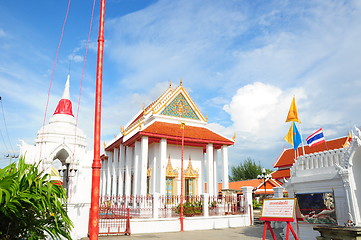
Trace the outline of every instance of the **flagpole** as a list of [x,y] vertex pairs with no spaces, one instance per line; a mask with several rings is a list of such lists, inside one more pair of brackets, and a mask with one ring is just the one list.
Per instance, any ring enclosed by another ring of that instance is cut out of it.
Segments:
[[298,125],[300,125],[300,129],[301,141],[303,153],[303,155],[307,154],[305,152],[303,141],[303,139],[302,134],[303,136],[302,131],[301,123]]
[[99,24],[98,47],[97,61],[96,80],[95,109],[94,130],[94,157],[92,165],[92,176],[91,197],[91,201],[89,221],[88,229],[89,239],[92,240],[97,240],[99,231],[99,207],[100,185],[100,172],[101,168],[100,155],[100,147],[101,125],[101,114],[102,92],[103,63],[104,43],[104,28],[105,8],[106,0],[100,0],[100,17]]

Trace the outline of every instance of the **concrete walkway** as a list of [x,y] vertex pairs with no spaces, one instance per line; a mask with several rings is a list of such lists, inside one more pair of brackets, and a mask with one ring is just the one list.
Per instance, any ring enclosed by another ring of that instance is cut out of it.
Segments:
[[[146,239],[179,240],[226,240],[230,239],[245,240],[256,240],[262,239],[263,231],[263,225],[259,224],[253,226],[221,229],[205,230],[192,231],[182,232],[160,233],[134,234],[130,236],[126,236],[122,235],[118,236],[107,236],[99,237],[99,239],[108,240],[117,240],[140,239]],[[277,239],[278,240],[282,239],[279,234],[281,231],[281,229],[276,229],[275,232]],[[267,240],[272,238],[272,237],[268,229],[267,234]]]

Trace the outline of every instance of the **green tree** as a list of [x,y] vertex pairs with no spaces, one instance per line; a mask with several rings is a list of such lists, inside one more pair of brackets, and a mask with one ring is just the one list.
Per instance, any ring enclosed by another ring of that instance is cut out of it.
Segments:
[[[231,168],[232,176],[229,176],[229,180],[232,181],[239,181],[251,179],[256,179],[258,175],[262,174],[262,166],[258,163],[257,165],[254,160],[250,158],[247,158],[242,164],[242,162],[237,166],[232,166]],[[267,169],[266,168],[266,173],[270,173],[271,171]]]
[[45,239],[47,235],[54,239],[63,239],[61,238],[71,239],[70,235],[70,231],[73,225],[67,214],[65,203],[66,203],[66,194],[65,189],[61,186],[56,185],[51,182],[48,174],[38,173],[38,165],[25,164],[24,158],[20,158],[17,164],[13,163],[6,167],[0,170],[0,239]]

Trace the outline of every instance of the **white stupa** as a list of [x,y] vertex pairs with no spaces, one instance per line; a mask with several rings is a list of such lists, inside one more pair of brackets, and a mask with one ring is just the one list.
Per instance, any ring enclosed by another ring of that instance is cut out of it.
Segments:
[[26,163],[32,164],[36,164],[40,162],[39,168],[50,174],[53,180],[57,180],[67,189],[68,199],[68,213],[75,225],[74,229],[72,233],[73,239],[78,239],[87,235],[87,226],[90,204],[91,182],[91,172],[92,154],[87,152],[86,137],[83,131],[77,127],[76,120],[73,114],[69,88],[70,76],[68,75],[62,98],[60,99],[53,115],[49,120],[49,123],[41,128],[38,132],[34,145],[30,145],[21,140],[20,154],[25,157]]

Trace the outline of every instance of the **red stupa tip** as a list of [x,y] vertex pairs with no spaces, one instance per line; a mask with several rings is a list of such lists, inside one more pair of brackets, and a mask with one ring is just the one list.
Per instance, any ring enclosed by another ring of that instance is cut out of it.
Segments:
[[68,99],[61,99],[58,104],[56,109],[54,113],[54,115],[57,114],[65,114],[69,115],[74,116],[72,112],[72,102]]
[[70,79],[70,75],[68,75],[63,94],[62,99],[60,100],[54,113],[54,115],[57,114],[65,114],[69,115],[74,116],[72,112],[72,103],[70,99],[69,83]]

